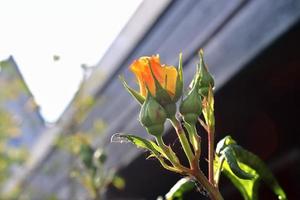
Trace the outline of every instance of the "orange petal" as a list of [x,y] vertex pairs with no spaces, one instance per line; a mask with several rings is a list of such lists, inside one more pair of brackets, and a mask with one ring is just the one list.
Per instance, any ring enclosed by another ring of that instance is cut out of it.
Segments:
[[141,57],[137,60],[136,60],[131,64],[130,69],[135,75],[138,81],[141,95],[145,97],[146,95],[146,84],[149,89],[152,95],[155,95],[156,90],[155,85],[154,79],[153,79],[149,63],[150,62],[153,73],[155,77],[164,89],[166,89],[171,96],[174,96],[176,88],[177,72],[176,68],[172,66],[162,66],[160,63],[159,57],[157,54],[156,56],[146,57]]
[[142,57],[133,62],[130,67],[130,70],[135,74],[139,84],[140,90],[140,94],[145,97],[146,95],[146,85],[147,85],[151,93],[151,94],[155,95],[155,87],[154,80],[151,74],[151,72],[149,66],[148,59],[151,63],[151,58],[149,57]]
[[146,90],[145,83],[143,79],[143,74],[142,76],[143,68],[145,68],[141,64],[140,60],[136,60],[129,66],[131,67],[129,67],[131,71],[135,74],[137,80],[140,88],[140,93],[142,96],[146,96]]
[[156,79],[157,79],[160,84],[162,84],[164,81],[165,76],[164,78],[164,76],[163,69],[160,63],[160,61],[158,56],[153,56],[150,58],[150,62],[151,64],[152,70]]

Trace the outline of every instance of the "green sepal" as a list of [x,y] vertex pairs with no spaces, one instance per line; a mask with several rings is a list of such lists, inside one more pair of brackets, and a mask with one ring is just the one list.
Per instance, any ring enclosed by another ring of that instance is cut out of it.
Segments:
[[193,180],[189,177],[183,177],[185,178],[181,178],[170,190],[165,196],[165,199],[168,200],[183,200],[184,195],[189,192],[196,188],[196,184],[195,184],[194,180]]
[[150,134],[154,136],[161,136],[164,131],[164,125],[162,124],[155,124],[157,125],[153,125],[145,127],[146,131]]
[[199,64],[199,71],[201,79],[200,82],[200,88],[205,88],[212,87],[213,89],[214,85],[214,80],[210,73],[209,73],[204,61],[203,50],[204,49],[200,49],[199,54],[199,59],[200,57]]
[[128,93],[132,95],[137,102],[141,105],[144,103],[145,99],[140,93],[128,86],[128,85],[124,79],[124,77],[123,76],[119,76],[119,78],[125,88],[128,92]]
[[200,66],[201,65],[197,64],[196,72],[189,86],[189,88],[194,88],[196,86],[199,90],[200,88],[200,77],[201,79],[200,74]]
[[206,123],[209,127],[214,128],[215,124],[214,109],[214,100],[213,91],[211,87],[210,87],[208,92],[208,96],[203,100],[205,100],[204,103],[202,111]]
[[171,104],[164,105],[163,108],[165,109],[167,116],[167,118],[171,119],[175,116],[177,109],[176,104],[174,103],[169,103]]
[[[183,83],[182,64],[179,67],[178,75],[177,78],[176,87],[175,96],[172,98],[167,91],[161,85],[155,76],[151,65],[151,63],[148,59],[148,63],[150,68],[151,74],[154,80],[155,86],[155,90],[156,88],[154,99],[165,109],[167,116],[167,118],[172,118],[176,113],[176,104],[175,104],[182,94]],[[147,87],[148,91],[149,93],[149,89]]]
[[178,73],[176,83],[175,95],[174,96],[172,99],[172,102],[176,103],[180,98],[182,96],[183,90],[183,70],[182,57],[182,53],[180,53],[179,56],[179,62],[177,72]]
[[155,94],[154,98],[163,106],[168,104],[172,102],[172,100],[170,96],[167,91],[163,88],[155,76],[152,68],[151,62],[148,59],[148,63],[150,68],[151,74],[154,80],[155,84]]

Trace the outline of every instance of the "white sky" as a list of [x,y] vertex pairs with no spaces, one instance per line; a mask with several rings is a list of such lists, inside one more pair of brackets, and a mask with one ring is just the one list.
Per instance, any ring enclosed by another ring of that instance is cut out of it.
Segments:
[[[92,66],[98,63],[103,54],[137,8],[143,0],[129,0],[125,1],[121,0],[0,0],[0,60],[6,59],[9,55],[13,55],[25,79],[37,102],[41,107],[42,114],[47,121],[54,121],[58,118],[70,101],[75,93],[82,78],[81,64],[86,64]],[[60,55],[60,60],[56,61],[52,60],[54,55]]]

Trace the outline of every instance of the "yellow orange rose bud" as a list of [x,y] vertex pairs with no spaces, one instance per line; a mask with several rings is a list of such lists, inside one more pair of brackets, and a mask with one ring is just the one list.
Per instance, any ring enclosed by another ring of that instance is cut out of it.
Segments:
[[[151,94],[160,105],[166,110],[167,116],[169,118],[175,115],[176,111],[176,106],[175,104],[182,94],[183,83],[182,72],[182,63],[180,55],[179,69],[177,70],[174,66],[170,66],[166,65],[160,63],[159,57],[157,54],[156,56],[146,57],[142,57],[135,61],[131,64],[130,69],[135,75],[137,79],[140,89],[140,96],[145,98],[147,95],[147,87]],[[133,96],[137,96],[136,94]]]
[[171,98],[174,97],[176,88],[177,75],[177,71],[175,67],[171,66],[163,65],[160,64],[159,56],[157,54],[156,56],[146,57],[142,57],[137,60],[136,60],[131,64],[130,69],[136,76],[138,83],[140,87],[140,94],[145,97],[146,97],[147,93],[146,87],[148,87],[151,93],[154,97],[156,97],[157,91],[158,88],[156,87],[155,80],[156,79],[163,89],[168,93]]
[[164,125],[167,116],[165,110],[151,95],[152,94],[148,94],[146,99],[142,107],[140,112],[139,119],[141,123],[146,129],[149,134],[157,136],[163,135],[162,134],[164,130]]

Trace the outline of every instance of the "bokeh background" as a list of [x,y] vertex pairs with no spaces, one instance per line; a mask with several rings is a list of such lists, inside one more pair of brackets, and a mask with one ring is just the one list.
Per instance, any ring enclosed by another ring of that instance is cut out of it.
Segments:
[[[289,199],[299,199],[300,157],[299,137],[300,87],[300,0],[185,0],[162,0],[158,1],[144,0],[133,3],[113,1],[112,5],[105,7],[106,1],[97,4],[87,1],[79,3],[76,11],[70,2],[47,4],[22,4],[16,1],[7,8],[5,12],[18,16],[18,12],[13,12],[12,7],[18,9],[33,7],[52,11],[45,15],[41,12],[19,14],[18,21],[11,20],[13,16],[5,15],[1,19],[0,39],[7,42],[1,50],[0,85],[0,199],[93,199],[93,194],[86,170],[80,161],[80,145],[84,143],[103,150],[107,157],[101,169],[105,177],[110,177],[111,173],[115,174],[120,178],[109,180],[101,189],[102,199],[154,199],[165,194],[181,176],[163,170],[156,160],[146,160],[148,154],[130,144],[111,143],[111,135],[120,132],[130,133],[151,139],[137,121],[139,106],[126,92],[118,78],[121,73],[132,87],[137,88],[133,75],[127,70],[132,60],[145,55],[159,54],[163,63],[177,65],[179,52],[183,52],[185,85],[189,84],[195,72],[198,49],[203,48],[206,62],[215,79],[216,103],[215,107],[217,141],[229,133],[241,145],[260,156],[272,170],[285,190]],[[31,26],[38,30],[47,29],[36,34],[44,36],[37,39],[40,46],[32,46],[26,42],[27,37],[21,37],[26,31],[26,24],[35,20],[40,22]],[[240,194],[224,177],[221,181],[221,191],[225,199],[241,199]],[[173,130],[166,126],[165,140],[177,151],[181,150]],[[263,184],[260,189],[261,199],[277,199]],[[206,199],[207,197],[196,190],[187,195],[186,199]],[[19,50],[19,43],[24,43],[26,47],[25,63]],[[53,26],[52,22],[44,20],[43,16],[57,19],[57,27]],[[50,38],[51,48],[41,41],[49,39],[47,34],[56,36]],[[33,67],[22,68],[21,65],[29,66],[33,55],[40,61],[32,61]],[[48,49],[44,57],[33,52],[42,52],[44,47]],[[85,19],[84,24],[90,24],[85,27],[80,26],[79,19]],[[24,24],[24,32],[13,28]],[[204,142],[206,136],[202,129],[198,127]],[[80,33],[75,38],[69,31]],[[202,167],[206,171],[206,164],[203,158]],[[14,30],[15,35],[7,34],[10,30]],[[60,47],[61,42],[70,49]],[[80,49],[71,54],[72,49]],[[102,16],[93,13],[102,12]],[[62,20],[69,14],[68,20]],[[203,156],[207,154],[203,148]],[[84,33],[90,33],[81,38]],[[101,43],[98,37],[105,41]],[[60,18],[64,23],[60,24]]]

